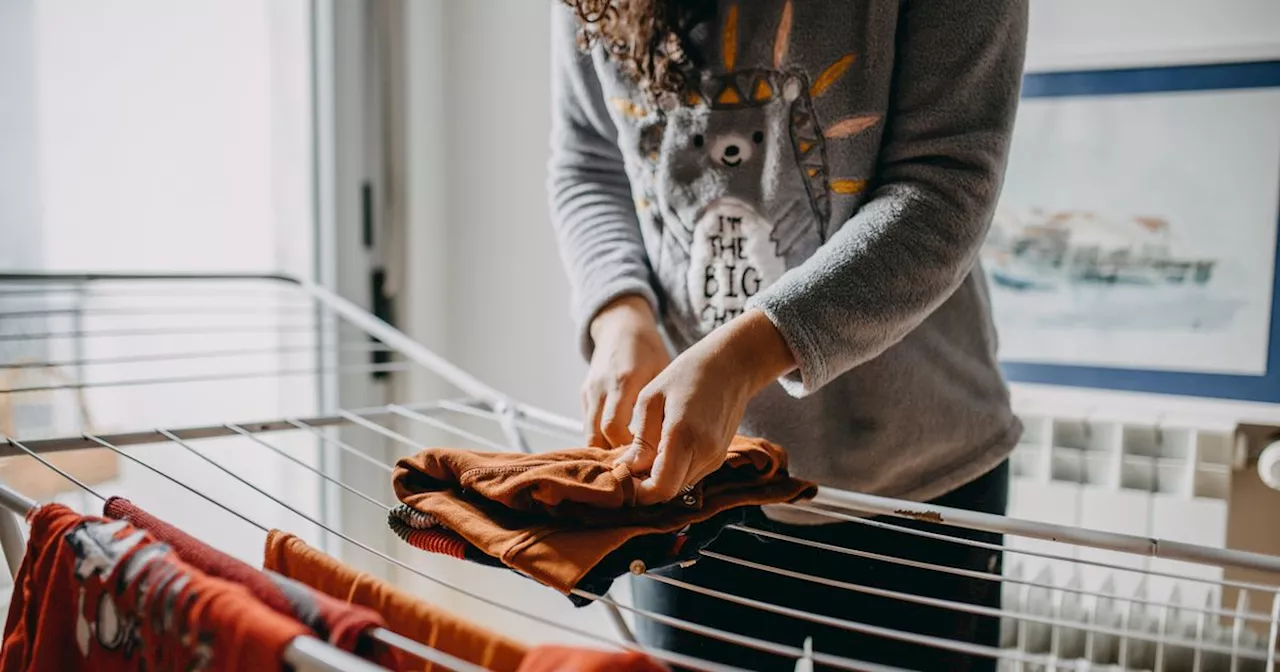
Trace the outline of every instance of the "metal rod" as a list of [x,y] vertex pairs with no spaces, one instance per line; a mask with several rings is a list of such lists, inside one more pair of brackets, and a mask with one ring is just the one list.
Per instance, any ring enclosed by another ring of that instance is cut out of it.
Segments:
[[[300,421],[312,427],[323,427],[336,426],[351,422],[350,416],[380,417],[393,415],[386,406],[344,411],[340,414],[324,415],[298,419],[281,419],[238,423],[239,426],[255,433],[293,430]],[[47,453],[98,447],[97,443],[83,436],[26,441],[27,448],[39,453]],[[99,438],[117,445],[136,445],[167,442],[167,438],[153,430],[148,431],[110,434],[100,434]],[[236,435],[223,424],[192,427],[170,430],[176,435],[186,440],[227,437]],[[438,403],[405,404],[405,407],[424,413],[436,413],[442,410]],[[0,457],[24,454],[0,443]]]
[[621,611],[615,604],[605,602],[604,607],[612,622],[615,630],[627,642],[638,645],[639,643],[630,626],[626,621]]
[[[1239,665],[1239,650],[1243,634],[1245,631],[1245,625],[1243,619],[1237,618],[1233,621],[1232,630],[1232,644],[1230,656],[1230,668],[1231,672],[1237,672]],[[1248,591],[1240,591],[1237,595],[1237,607],[1239,611],[1244,611],[1248,609],[1249,595]]]
[[[1112,569],[1127,571],[1139,571],[1130,568],[1098,561],[1070,558],[1058,555],[1010,548],[999,544],[989,544],[963,538],[923,531],[827,510],[800,505],[788,505],[803,510],[871,526],[899,531],[910,534],[923,536],[1005,552],[1038,556],[1053,559],[1105,567]],[[1186,580],[1217,585],[1230,585],[1243,588],[1267,588],[1258,584],[1199,578],[1152,570],[1145,570],[1149,574],[1181,580]],[[475,408],[474,402],[441,402],[441,408],[463,412],[496,420],[501,417],[498,413]],[[404,436],[371,422],[364,422],[369,428],[408,445],[417,447],[417,443]],[[904,511],[903,507],[918,506],[914,503],[897,500],[883,500],[896,503],[897,508],[892,511]],[[1221,555],[1229,557],[1238,551],[1200,547],[1193,548],[1203,548]],[[1032,521],[1016,521],[1027,525],[1036,526],[1042,524]],[[1280,558],[1272,558],[1263,554],[1262,558],[1280,563]],[[822,488],[819,492],[844,493],[840,491]],[[1088,533],[1093,531],[1080,528],[1067,528]],[[1260,614],[1250,614],[1251,618],[1266,618]],[[511,447],[499,446],[500,449],[511,451]],[[1147,540],[1158,544],[1163,542],[1153,539]],[[954,508],[947,511],[961,511]],[[1215,562],[1207,563],[1225,566]],[[469,408],[469,412],[460,409]],[[1004,518],[991,516],[998,519]]]
[[0,505],[19,516],[24,517],[38,506],[38,503],[6,485],[0,483]]
[[[321,670],[336,672],[367,672],[382,671],[383,669],[360,658],[331,646],[313,637],[300,636],[293,639],[284,652],[283,659],[296,669]],[[0,484],[0,504],[9,510],[3,514],[8,518],[13,518],[18,511],[28,512],[35,508],[37,503]],[[16,580],[23,552],[20,547],[14,555],[10,546],[14,541],[6,534],[0,540],[4,542],[4,553]],[[104,501],[102,495],[34,453],[28,454],[87,492]],[[22,448],[21,444],[10,439],[10,443]],[[16,567],[14,561],[15,556],[18,560]]]
[[163,385],[217,381],[265,379],[297,376],[330,374],[345,375],[379,372],[403,372],[411,369],[413,365],[406,362],[389,362],[391,363],[354,365],[325,368],[298,368],[251,372],[239,372],[143,379],[120,380],[97,382],[34,386],[4,389],[0,389],[0,394],[11,394],[120,387],[130,387],[152,385]]
[[518,412],[513,407],[505,407],[497,410],[498,421],[509,443],[522,453],[529,454],[532,450],[517,421]]
[[[13,299],[17,297],[40,297],[45,300],[50,296],[74,292],[83,292],[92,298],[169,297],[186,297],[202,299],[212,297],[261,297],[268,293],[275,293],[282,296],[298,296],[296,286],[275,286],[253,289],[242,287],[232,288],[216,286],[217,283],[202,283],[191,287],[157,287],[139,286],[93,287],[88,285],[68,286],[49,286],[31,289],[0,289],[0,301]],[[26,299],[16,298],[20,301]]]
[[[84,331],[84,317],[82,311],[85,301],[84,285],[77,285],[77,291],[72,295],[76,309],[72,322],[73,331],[80,332]],[[87,411],[82,390],[76,390],[77,402],[81,406],[80,421],[77,428],[81,431],[86,431],[90,429],[85,419]],[[75,339],[72,344],[73,359],[82,361],[85,357],[85,349],[86,343],[81,339]],[[83,384],[86,378],[84,366],[75,366],[73,370],[73,381],[77,384]]]
[[[269,444],[246,430],[234,425],[227,426],[241,435],[283,457],[334,485],[370,503],[380,507],[386,511],[390,511],[392,507],[370,496],[338,479],[327,474],[297,459],[278,448]],[[604,604],[605,608],[620,636],[626,641],[632,644],[638,644],[636,637],[616,606],[609,604]],[[393,405],[392,410],[400,410],[422,419],[432,420],[428,417]],[[390,472],[390,467],[380,464]],[[317,437],[323,434],[317,431]]]
[[26,543],[21,527],[21,520],[37,506],[36,502],[0,482],[0,506],[5,507],[0,513],[0,548],[3,552],[12,579],[16,582],[25,552]]
[[1280,589],[1272,594],[1271,620],[1268,639],[1267,653],[1266,672],[1276,672],[1277,655],[1280,648]]
[[[668,626],[713,639],[762,651],[789,658],[800,658],[806,654],[803,649],[726,631],[639,608],[618,603],[610,598],[579,589],[574,589],[571,593],[590,600],[613,604],[623,610]],[[814,652],[812,657],[814,661],[842,669],[863,672],[909,672],[903,669]]]
[[0,342],[61,339],[62,338],[95,338],[133,336],[168,336],[177,335],[291,333],[312,333],[315,329],[315,325],[299,324],[267,325],[199,326],[126,329],[111,329],[87,331],[79,330],[64,332],[21,333],[0,334]]
[[[308,354],[320,350],[323,346],[316,344],[300,346],[281,346],[269,348],[249,348],[233,350],[216,350],[189,352],[165,353],[146,355],[75,359],[45,362],[0,362],[0,369],[26,369],[63,368],[174,361],[179,361],[266,355]],[[390,348],[378,343],[354,343],[335,346],[336,352],[351,352],[360,353],[384,351],[391,352]]]
[[22,443],[16,439],[12,438],[8,438],[7,443],[11,446],[16,448],[75,485],[84,491],[92,495],[105,502],[108,499],[96,491],[65,470],[50,462],[40,455],[28,448]]
[[[520,428],[530,430],[551,438],[562,440],[581,441],[581,432],[570,432],[557,428],[550,428],[526,418],[517,411],[514,420],[515,425]],[[498,420],[500,416],[497,412],[478,406],[479,402],[467,403],[447,401],[449,402],[441,402],[441,408],[463,415],[494,420]]]
[[283,661],[297,670],[311,672],[385,672],[384,668],[378,666],[363,659],[325,643],[314,637],[302,635],[293,639],[283,653]]
[[[803,573],[738,558],[703,549],[700,553],[706,557],[773,574],[868,595],[993,618],[1009,618],[1046,625],[1057,628],[1064,627],[1139,640],[1157,642],[1165,641],[1182,646],[1193,646],[1197,643],[1177,638],[1168,638],[1158,634],[1128,631],[1100,625],[1089,625],[1023,611],[1014,611],[872,587]],[[1205,650],[1231,654],[1231,648],[1212,644],[1202,644]],[[666,583],[668,578],[657,575],[645,574]],[[1263,658],[1262,653],[1257,653],[1250,657]]]
[[6,510],[0,512],[0,548],[3,552],[10,575],[11,580],[16,583],[22,565],[26,542],[21,529],[21,519],[13,512]]
[[[1078,627],[1075,623],[1036,615],[1011,612],[958,602],[925,597],[868,587],[809,575],[742,560],[710,551],[703,551],[703,555],[712,558],[811,582],[913,603],[917,603],[969,613],[994,617],[1011,617],[1058,626]],[[327,481],[387,510],[389,506],[379,502],[339,480],[321,472],[295,459],[290,459]],[[278,453],[283,452],[242,430],[241,434]],[[616,606],[606,601],[603,605],[610,609],[611,616],[621,619],[621,614]],[[1126,634],[1115,629],[1098,627],[1100,632],[1118,635]],[[619,627],[621,632],[624,626],[626,635],[632,633],[624,619]],[[656,580],[664,578],[650,575]],[[1224,647],[1222,651],[1230,651]]]
[[302,313],[309,312],[310,306],[303,304],[289,306],[159,306],[139,306],[127,307],[111,306],[80,308],[56,308],[13,311],[0,311],[0,318],[30,318],[80,314],[89,315],[158,315],[162,316],[175,315],[277,315],[281,313]]
[[521,416],[541,423],[548,427],[559,429],[569,433],[580,432],[582,423],[541,409],[523,404],[515,404]]
[[815,505],[826,506],[904,518],[911,518],[964,528],[1088,546],[1096,548],[1211,565],[1228,566],[1280,574],[1280,557],[1245,551],[1223,549],[1180,542],[1020,519],[921,503],[915,503],[821,487],[813,501]]
[[[91,436],[90,438],[119,455],[141,466],[222,509],[264,533],[270,532],[267,527],[228,507],[181,481],[130,454],[124,452],[117,447]],[[371,634],[376,639],[396,648],[401,649],[428,661],[465,671],[478,668],[466,667],[467,663],[457,666],[452,665],[448,660],[457,660],[439,651],[444,658],[433,656],[430,648],[386,630],[380,628]],[[232,473],[226,472],[239,482],[249,485],[245,480]],[[245,433],[246,438],[257,440],[253,435]],[[265,443],[261,443],[264,447],[273,448]],[[381,506],[377,501],[372,502]]]
[[[866,526],[895,531],[910,535],[1011,554],[1035,557],[1069,563],[1099,567],[1113,570],[1168,578],[1190,582],[1255,590],[1273,590],[1273,586],[1223,579],[1214,579],[1183,575],[1151,569],[1139,569],[1092,559],[1076,558],[1060,554],[1016,548],[974,540],[962,537],[926,531],[830,510],[794,504],[784,506]],[[910,502],[902,502],[906,505],[914,504]]]
[[358,415],[340,409],[337,414],[343,418],[357,425],[391,439],[409,446],[418,447],[419,444],[408,437],[401,434]]
[[[1227,549],[1218,549],[1130,536],[993,516],[876,497],[872,499],[880,510],[890,512],[904,511],[928,517],[931,511],[953,526],[966,527],[973,515],[979,517],[982,524],[974,528],[1089,546],[1096,536],[1115,537],[1137,544],[1144,551],[1157,550],[1160,556],[1226,567],[1257,568],[1258,564],[1280,566],[1280,558]],[[787,505],[794,508],[825,516],[920,536],[1011,553],[1102,567],[1125,572],[1143,571],[1151,575],[1202,583],[1258,590],[1275,590],[1272,586],[1237,581],[1209,579],[1153,570],[1140,570],[1115,564],[1023,549],[1018,549],[904,527],[841,512],[802,505]],[[303,424],[314,427],[331,426],[352,422],[407,445],[417,447],[418,443],[361,416],[384,417],[397,414],[388,407],[352,411],[340,411],[335,414],[301,419]],[[472,408],[471,414],[496,418],[496,413],[477,410],[471,402],[442,402],[432,404],[406,405],[399,407],[417,413],[464,412],[460,408]],[[65,438],[29,442],[31,449],[41,453],[95,447],[93,443],[81,438]],[[174,430],[175,435],[186,440],[226,436],[235,434],[222,425]],[[164,441],[153,431],[102,437],[119,446]],[[255,433],[296,428],[295,420],[277,420],[259,423],[240,423],[241,427]],[[821,487],[819,498],[841,507],[859,510],[867,504],[843,505],[837,500],[846,495],[863,501],[867,496]],[[0,457],[18,453],[0,444]],[[1115,551],[1128,549],[1105,546]]]
[[[453,425],[392,403],[388,408],[394,413],[403,417],[437,428],[478,444],[501,451],[509,450],[506,446]],[[416,441],[414,445],[421,446]]]
[[[1258,553],[1210,547],[1165,540],[1024,520],[856,493],[821,486],[812,503],[845,511],[877,514],[905,518],[916,518],[951,526],[1020,536],[1203,564],[1259,570],[1272,573],[1280,573],[1280,558]],[[581,423],[547,411],[517,404],[522,416],[568,432],[576,431]],[[805,506],[787,505],[830,516],[830,511]],[[1172,575],[1177,578],[1197,579]]]
[[[1256,568],[1257,563],[1280,566],[1280,558],[1226,549],[1217,549],[1157,540],[999,517],[882,498],[873,498],[879,509],[891,512],[907,511],[926,516],[932,511],[954,526],[965,526],[972,516],[978,516],[983,524],[976,528],[1090,546],[1095,536],[1116,537],[1138,544],[1143,551],[1158,550],[1160,556],[1226,567]],[[788,505],[800,510],[861,524],[993,550],[1103,567],[1125,572],[1144,571],[1111,563],[1073,558],[1061,555],[1008,547],[899,526],[854,515],[802,505]],[[397,414],[387,406],[301,419],[304,424],[314,427],[331,426],[353,422],[407,445],[417,447],[418,443],[361,416],[384,417]],[[476,409],[472,401],[400,406],[415,413],[465,412],[460,408],[472,408],[471,414],[496,418],[497,414]],[[30,442],[30,447],[38,453],[94,447],[92,443],[82,438],[65,438]],[[1181,580],[1259,590],[1274,590],[1269,586],[1238,581],[1209,579],[1153,570],[1144,570],[1148,574]],[[234,434],[223,425],[174,430],[175,434],[184,439],[211,438]],[[164,439],[152,431],[102,437],[118,445],[160,442]],[[278,420],[260,423],[239,423],[241,427],[255,433],[296,428],[295,421]],[[862,500],[867,496],[821,487],[819,498],[826,497],[826,503],[846,495]],[[0,456],[17,453],[0,445]],[[857,511],[865,504],[849,505]],[[1189,554],[1181,552],[1188,548],[1195,552]]]
[[85,435],[88,439],[95,442],[116,454],[180,487],[229,513],[250,525],[265,533],[269,531],[266,527],[215,500],[211,497],[135,456],[108,442],[99,437],[92,435]]
[[392,472],[393,468],[381,462],[369,455],[335,437],[331,436],[322,430],[297,420],[289,419],[288,422],[298,428],[310,432],[320,440],[335,446],[353,456],[363,460],[372,465],[388,473]]
[[372,639],[415,656],[422,660],[455,672],[487,672],[485,668],[471,663],[434,648],[428,646],[384,628],[376,628],[369,634]]
[[[1217,616],[1235,616],[1236,612],[1227,609],[1177,605],[1162,601],[1128,596],[1106,594],[1096,591],[1068,586],[1059,586],[1049,583],[1009,577],[994,573],[965,569],[860,550],[797,537],[745,525],[731,524],[726,529],[779,540],[818,549],[887,563],[945,573],[963,577],[1005,584],[1018,585],[1085,596],[1105,598],[1123,602],[1130,602],[1153,607],[1174,607],[1191,612],[1211,614]],[[1246,616],[1249,620],[1268,621],[1270,617],[1260,612],[1249,612]]]
[[[391,507],[352,487],[343,482],[285,454],[278,449],[260,440],[245,430],[238,430],[241,434],[282,455],[336,486],[341,488],[389,511]],[[389,405],[391,411],[408,418],[424,422],[461,435],[468,435],[466,431],[417,412],[395,405]],[[605,603],[604,606],[620,636],[627,642],[638,645],[636,637],[615,605]],[[368,428],[400,441],[416,445],[407,437],[369,421],[362,419],[361,424]],[[475,437],[480,443],[487,443],[483,438]],[[497,445],[498,449],[507,450],[504,446]]]
[[285,459],[354,495],[366,501],[387,511],[391,510],[390,506],[326,474],[320,470],[287,453],[281,449],[268,443],[259,437],[236,425],[229,423],[228,427],[242,436]]
[[[1196,638],[1197,642],[1203,642],[1206,629],[1209,623],[1208,619],[1203,612],[1197,617],[1196,628]],[[1192,672],[1202,672],[1202,667],[1203,653],[1198,646],[1193,650]],[[1211,596],[1206,600],[1206,604],[1214,598]]]
[[74,285],[97,281],[210,281],[227,282],[250,281],[266,281],[299,285],[300,281],[287,274],[230,272],[204,273],[163,272],[151,273],[121,272],[88,272],[76,273],[30,271],[26,272],[0,272],[0,283],[8,282],[19,283],[62,283]]
[[[558,621],[516,608],[494,599],[488,598],[430,575],[398,559],[384,553],[339,531],[290,505],[241,477],[226,467],[199,452],[185,442],[175,433],[162,428],[155,431],[279,506],[326,532],[370,554],[416,575],[434,584],[488,605],[522,617],[531,621],[583,637],[615,646],[620,644],[597,634],[576,628]],[[658,660],[708,672],[750,672],[657,649],[643,648],[623,642],[622,648],[638,651]],[[153,472],[196,495],[262,531],[267,528],[227,505],[166,473],[129,456],[136,463],[145,465]],[[128,455],[117,447],[107,445],[119,455]],[[89,437],[101,442],[99,437]]]
[[[933,604],[932,598],[920,598],[916,596],[888,591],[879,591],[879,589],[873,589],[832,581],[833,585],[838,584],[853,590],[862,590],[866,592],[878,593],[882,592],[886,595],[895,598],[914,602],[923,601]],[[383,428],[370,421],[365,420],[363,424],[372,429],[376,427],[380,428],[373,430],[401,441],[408,443],[414,443],[410,439],[389,429]],[[981,613],[986,613],[983,608],[972,605],[967,605],[960,603],[952,603],[942,600],[937,600],[938,604],[947,603],[943,606],[947,608],[974,611],[981,611]],[[600,601],[604,606],[610,609],[611,615],[616,614],[616,618],[621,619],[621,615],[618,604],[611,599]],[[352,488],[339,480],[322,473],[316,472],[312,470],[323,478],[345,489],[352,490]],[[728,561],[738,561],[736,559],[709,552],[703,552],[709,556]],[[796,575],[807,580],[822,583],[826,583],[819,577],[811,577],[807,575]],[[992,615],[998,617],[1004,613],[1000,610],[990,610]],[[621,625],[626,627],[625,632],[629,634],[631,631],[623,619]],[[1043,619],[1059,624],[1062,624],[1054,619]],[[784,572],[787,570],[779,570],[770,567],[769,570]],[[903,635],[909,636],[910,632]],[[365,496],[366,499],[372,499]],[[744,563],[747,561],[739,561]]]
[[488,386],[403,333],[342,297],[314,283],[304,282],[299,284],[303,291],[364,332],[395,349],[409,359],[429,369],[468,395],[483,401],[493,409],[507,402],[506,396]]
[[655,581],[726,601],[760,610],[862,634],[890,639],[927,647],[998,660],[1003,659],[1052,666],[1052,662],[1048,657],[1014,649],[1003,649],[964,641],[906,632],[818,614],[735,595],[647,572],[645,576]]

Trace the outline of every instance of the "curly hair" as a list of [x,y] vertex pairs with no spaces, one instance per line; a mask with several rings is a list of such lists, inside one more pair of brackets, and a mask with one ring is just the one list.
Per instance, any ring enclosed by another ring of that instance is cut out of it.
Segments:
[[579,47],[586,49],[597,43],[602,44],[606,51],[648,96],[655,98],[665,92],[679,92],[684,86],[686,69],[700,65],[699,56],[690,44],[690,31],[715,16],[716,0],[562,0],[576,12],[580,25],[578,37]]

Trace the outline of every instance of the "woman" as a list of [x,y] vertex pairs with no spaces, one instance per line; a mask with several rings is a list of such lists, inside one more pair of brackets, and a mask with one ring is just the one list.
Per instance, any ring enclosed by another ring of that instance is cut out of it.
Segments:
[[[998,513],[1006,508],[1008,454],[1021,435],[997,363],[986,286],[976,259],[997,199],[1018,99],[1028,0],[564,0],[553,21],[553,124],[549,187],[558,242],[571,281],[583,352],[591,363],[582,398],[590,443],[627,448],[621,459],[645,477],[637,490],[641,502],[664,502],[717,468],[735,431],[764,437],[788,449],[793,474],[838,488]],[[814,542],[998,574],[999,551],[904,534],[788,508],[766,511],[751,525],[764,533],[726,532],[711,548],[723,555],[817,576],[979,605],[999,606],[999,583],[812,547]],[[999,637],[997,620],[857,592],[715,558],[667,574],[682,581],[812,613],[993,646]],[[991,659],[876,638],[752,608],[643,577],[633,583],[638,607],[795,647],[812,635],[816,651],[919,669],[995,669]],[[795,661],[691,634],[641,618],[638,631],[647,644],[752,669],[788,669]],[[970,532],[970,538],[999,544],[999,536]]]

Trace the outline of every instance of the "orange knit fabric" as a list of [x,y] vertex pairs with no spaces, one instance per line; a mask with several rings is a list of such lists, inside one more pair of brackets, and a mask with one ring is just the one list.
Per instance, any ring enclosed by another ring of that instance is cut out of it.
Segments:
[[[267,537],[263,566],[334,597],[371,608],[381,614],[390,630],[456,657],[498,672],[516,672],[528,649],[521,643],[449,614],[403,592],[384,582],[357,571],[312,547],[293,535],[273,530]],[[402,669],[422,670],[420,662]],[[572,672],[578,668],[557,668]],[[428,664],[425,670],[439,669]]]
[[538,454],[492,453],[443,448],[429,449],[398,461],[393,477],[395,492],[402,502],[454,532],[491,557],[567,594],[599,563],[630,540],[644,535],[672,533],[736,507],[794,501],[817,494],[815,485],[788,476],[785,450],[759,438],[735,437],[721,467],[686,494],[662,505],[638,507],[635,503],[636,479],[625,465],[612,466],[621,449],[577,448]]
[[169,546],[122,521],[82,516],[59,504],[49,504],[36,509],[29,517],[31,533],[25,558],[16,580],[0,655],[0,671],[6,672],[174,670],[230,671],[283,669],[282,653],[295,637],[308,633],[305,626],[264,606],[240,585],[208,576],[181,561]]
[[617,652],[550,645],[545,645],[533,649],[516,672],[667,672],[668,668],[640,653],[632,651],[624,652]]

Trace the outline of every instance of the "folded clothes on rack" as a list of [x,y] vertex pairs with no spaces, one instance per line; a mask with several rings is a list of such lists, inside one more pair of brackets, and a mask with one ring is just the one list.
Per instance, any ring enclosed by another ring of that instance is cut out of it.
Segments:
[[377,611],[342,601],[287,577],[263,571],[218,550],[168,523],[155,517],[121,497],[111,497],[104,503],[104,514],[109,518],[126,521],[172,547],[180,559],[208,575],[244,586],[262,603],[279,613],[295,619],[309,628],[316,637],[344,650],[354,653],[386,667],[397,665],[396,653],[366,636],[374,629],[386,626]]
[[[466,620],[457,617],[399,590],[387,583],[352,568],[312,547],[294,535],[274,530],[267,536],[263,567],[295,580],[335,598],[376,610],[385,620],[389,629],[458,658],[497,672],[516,672],[529,650],[524,644]],[[412,669],[422,669],[420,664]]]
[[622,451],[587,447],[535,454],[495,453],[436,448],[399,460],[393,474],[394,489],[403,506],[393,509],[388,523],[404,540],[420,548],[490,564],[499,563],[563,592],[579,607],[590,601],[571,592],[575,587],[595,594],[603,593],[617,576],[627,572],[654,569],[690,560],[727,525],[741,521],[747,507],[793,501],[814,496],[817,486],[789,476],[785,450],[760,439],[735,437],[720,469],[671,502],[646,507],[635,504],[637,478],[626,465],[613,465]]
[[187,670],[202,672],[283,669],[282,655],[293,639],[308,632],[302,624],[263,605],[246,587],[210,576],[181,560],[169,545],[122,520],[82,516],[57,503],[34,508],[28,519],[31,527],[26,554],[16,580],[0,655],[0,672],[42,671]]

